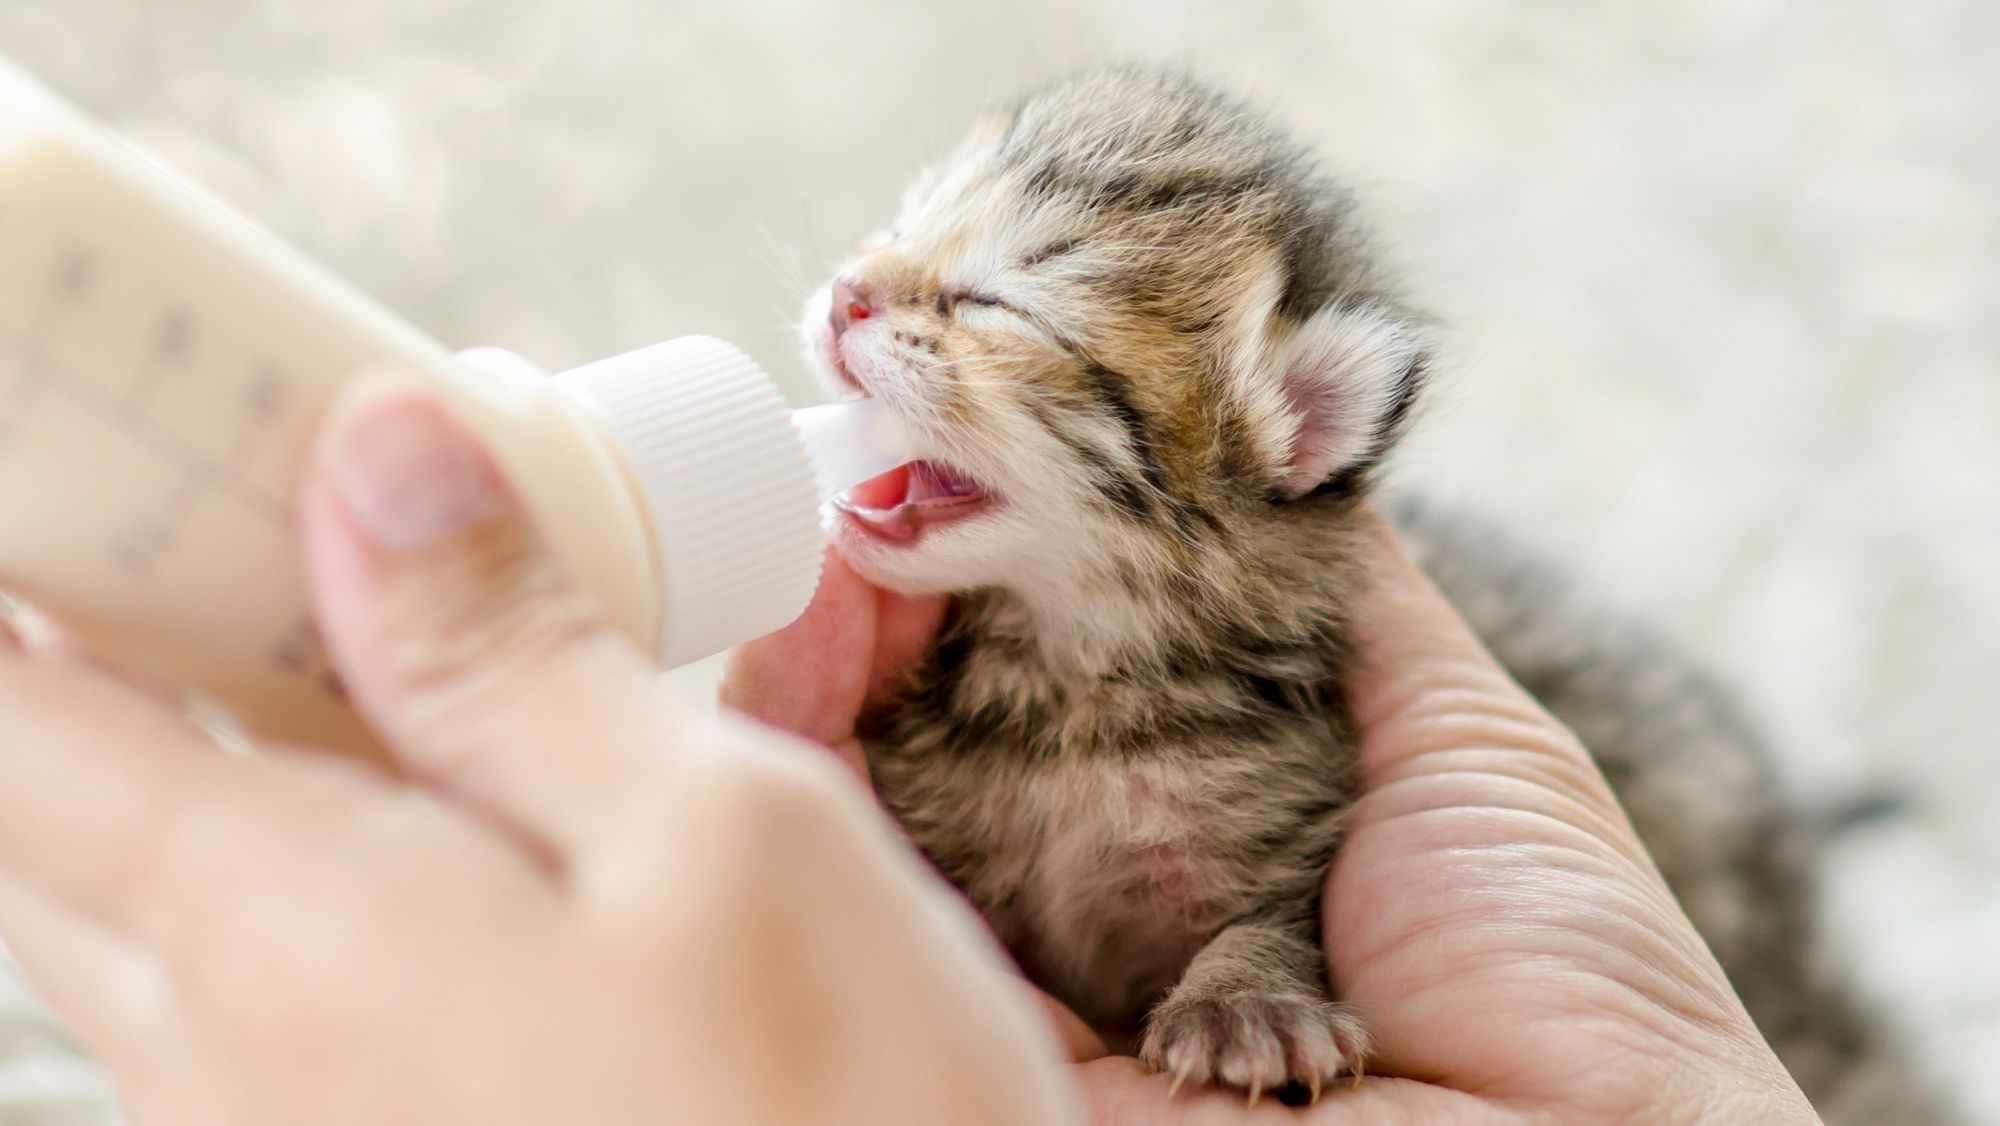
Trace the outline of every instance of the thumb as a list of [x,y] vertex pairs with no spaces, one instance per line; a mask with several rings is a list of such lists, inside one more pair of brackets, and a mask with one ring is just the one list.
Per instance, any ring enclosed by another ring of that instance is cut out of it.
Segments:
[[654,691],[652,670],[638,652],[606,624],[593,600],[570,584],[477,439],[423,391],[382,376],[357,378],[336,404],[316,446],[301,501],[306,570],[324,639],[350,694],[404,769],[495,812],[560,850],[576,844],[632,791],[634,773],[655,768],[666,701]]
[[[1462,1089],[1550,1096],[1573,1087],[1578,1058],[1549,1068],[1549,1044],[1585,1044],[1613,1059],[1622,1037],[1696,1053],[1703,1049],[1743,1060],[1749,1052],[1776,1066],[1709,951],[1679,907],[1587,750],[1496,663],[1379,518],[1372,517],[1363,557],[1371,582],[1354,609],[1360,661],[1344,684],[1357,728],[1363,794],[1335,865],[1323,916],[1333,976],[1346,984],[1346,999],[1370,1013],[1379,1061],[1390,1074],[1448,1078]],[[1454,985],[1449,1002],[1436,1001],[1433,984],[1447,975]]]
[[1501,667],[1403,547],[1385,519],[1370,512],[1364,550],[1371,583],[1357,603],[1353,623],[1361,661],[1346,682],[1351,712],[1362,736],[1358,751],[1364,791],[1378,791],[1414,776],[1451,776],[1484,784],[1488,775],[1518,775],[1550,814],[1576,824],[1625,854],[1636,868],[1652,876],[1652,863],[1588,751]]

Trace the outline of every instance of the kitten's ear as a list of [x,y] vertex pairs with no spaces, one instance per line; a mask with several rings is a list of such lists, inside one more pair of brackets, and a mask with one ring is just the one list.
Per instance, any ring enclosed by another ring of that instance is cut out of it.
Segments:
[[1346,471],[1370,467],[1391,445],[1413,405],[1428,363],[1424,348],[1413,331],[1383,308],[1337,304],[1326,308],[1271,342],[1270,367],[1249,407],[1274,473],[1274,492],[1284,500],[1299,498]]

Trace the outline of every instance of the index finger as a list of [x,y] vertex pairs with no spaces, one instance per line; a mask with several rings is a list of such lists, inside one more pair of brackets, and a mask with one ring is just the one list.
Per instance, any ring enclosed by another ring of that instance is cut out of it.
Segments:
[[203,863],[230,858],[233,845],[266,860],[305,843],[313,823],[276,765],[226,756],[187,720],[94,670],[0,651],[0,868],[58,903],[116,930],[148,938],[164,938],[214,891],[197,885]]
[[948,600],[943,596],[906,596],[874,587],[830,548],[820,585],[806,611],[786,628],[732,650],[719,693],[723,705],[834,750],[846,765],[866,779],[867,769],[854,729],[863,709],[923,657],[940,627]]

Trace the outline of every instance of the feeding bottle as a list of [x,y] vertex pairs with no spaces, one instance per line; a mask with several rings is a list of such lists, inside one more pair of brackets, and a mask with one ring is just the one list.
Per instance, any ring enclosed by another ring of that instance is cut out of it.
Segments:
[[428,385],[456,419],[479,435],[569,578],[597,601],[610,621],[667,666],[687,662],[783,626],[806,606],[821,568],[818,500],[905,459],[895,422],[870,400],[789,412],[774,384],[734,347],[706,337],[683,338],[547,378],[517,358],[467,363],[203,193],[153,165],[0,59],[0,590],[44,611],[108,663],[221,706],[250,734],[367,750],[374,742],[342,696],[315,636],[298,567],[291,505],[314,427],[341,383],[360,368],[382,365]]

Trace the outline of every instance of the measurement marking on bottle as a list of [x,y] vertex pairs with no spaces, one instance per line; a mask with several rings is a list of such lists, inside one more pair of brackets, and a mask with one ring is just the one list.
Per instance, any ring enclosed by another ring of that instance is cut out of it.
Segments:
[[22,330],[16,365],[18,376],[9,389],[6,401],[0,404],[0,450],[25,429],[25,418],[53,382],[55,363],[40,342],[49,335],[62,313],[86,297],[95,275],[95,261],[79,249],[71,248],[58,259],[51,274],[51,285],[42,306],[29,320],[30,328]]
[[272,667],[282,672],[298,676],[309,675],[324,659],[323,650],[313,624],[309,619],[302,619],[296,622],[275,640],[267,652],[267,658]]
[[169,309],[161,318],[155,330],[151,348],[120,403],[131,414],[143,413],[150,404],[154,394],[171,370],[185,359],[191,347],[192,319],[180,309]]
[[173,546],[175,539],[173,526],[164,522],[148,521],[122,536],[111,546],[110,559],[120,569],[134,575],[149,574],[160,558]]
[[59,258],[56,271],[57,292],[64,299],[74,301],[86,296],[91,288],[97,273],[95,260],[80,248],[69,248]]
[[299,618],[270,645],[265,654],[267,664],[279,673],[311,683],[337,702],[345,703],[348,698],[345,686],[334,669],[319,632],[310,618]]
[[170,463],[181,477],[163,502],[148,516],[118,533],[107,547],[112,564],[135,573],[149,572],[179,542],[181,530],[202,498],[212,493],[226,497],[239,508],[289,534],[293,518],[288,504],[252,484],[239,470],[264,434],[282,417],[294,394],[290,378],[272,365],[256,365],[241,384],[241,419],[222,456],[217,458],[146,412],[165,375],[189,355],[198,327],[191,314],[177,307],[163,310],[154,326],[148,354],[138,374],[122,393],[111,393],[84,379],[56,359],[46,344],[61,315],[89,297],[97,279],[98,264],[86,251],[72,247],[53,264],[46,305],[24,330],[0,325],[0,368],[13,367],[15,376],[0,399],[0,456],[28,430],[37,404],[52,396],[64,399]]
[[[282,372],[273,366],[263,365],[253,372],[244,389],[245,424],[248,431],[246,438],[262,433],[272,423],[281,416],[291,399],[292,381]],[[240,455],[247,456],[249,449],[239,451]]]

